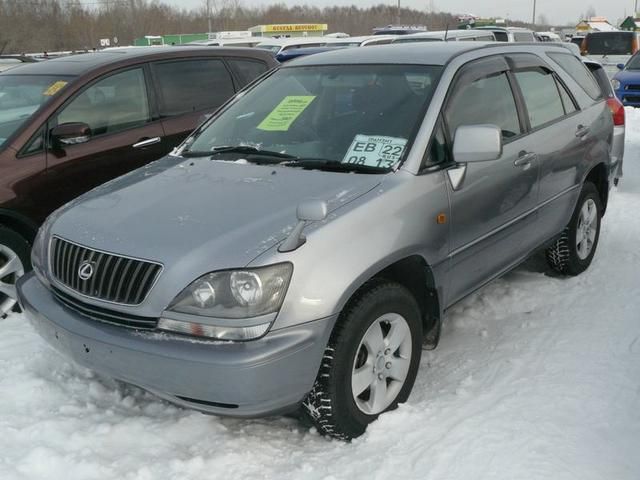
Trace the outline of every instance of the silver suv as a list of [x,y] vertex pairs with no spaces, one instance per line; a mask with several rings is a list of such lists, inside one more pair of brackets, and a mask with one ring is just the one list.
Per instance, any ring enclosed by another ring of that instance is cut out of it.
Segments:
[[239,94],[167,157],[90,192],[53,214],[41,229],[31,253],[35,275],[23,276],[18,285],[20,303],[40,334],[59,351],[86,367],[141,387],[175,403],[214,414],[253,417],[301,410],[320,432],[346,440],[362,434],[368,424],[409,397],[424,348],[436,347],[444,314],[456,302],[521,263],[537,249],[546,248],[550,266],[566,276],[582,273],[593,259],[611,182],[610,162],[613,117],[595,81],[579,59],[561,46],[493,45],[455,42],[344,50],[306,57],[286,65]]

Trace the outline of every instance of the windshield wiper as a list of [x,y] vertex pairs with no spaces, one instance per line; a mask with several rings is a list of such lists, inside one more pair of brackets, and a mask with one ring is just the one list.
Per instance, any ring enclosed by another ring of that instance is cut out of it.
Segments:
[[360,164],[342,162],[337,160],[318,158],[296,158],[298,159],[280,163],[282,165],[307,169],[314,169],[339,172],[351,172],[377,174],[386,173],[392,170],[391,168],[386,168]]
[[207,156],[211,157],[226,153],[239,153],[253,156],[268,157],[280,159],[293,159],[297,158],[296,156],[275,151],[263,150],[253,146],[241,145],[235,146],[220,146],[214,147],[209,151],[192,151],[188,150],[181,154],[185,157],[203,157]]

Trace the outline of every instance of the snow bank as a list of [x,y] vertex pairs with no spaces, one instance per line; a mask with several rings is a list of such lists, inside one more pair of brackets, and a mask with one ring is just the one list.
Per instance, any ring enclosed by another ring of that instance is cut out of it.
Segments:
[[128,480],[277,478],[310,480],[391,478],[408,479],[525,479],[628,480],[640,478],[640,249],[640,111],[629,109],[627,113],[628,136],[624,180],[612,194],[597,255],[591,269],[578,278],[564,279],[547,276],[543,260],[537,258],[455,307],[447,319],[441,344],[435,352],[424,352],[421,369],[411,400],[396,411],[382,416],[363,437],[350,444],[327,440],[287,418],[244,421],[212,417],[174,407],[138,389],[95,375],[70,363],[47,348],[19,314],[0,323],[0,479]]

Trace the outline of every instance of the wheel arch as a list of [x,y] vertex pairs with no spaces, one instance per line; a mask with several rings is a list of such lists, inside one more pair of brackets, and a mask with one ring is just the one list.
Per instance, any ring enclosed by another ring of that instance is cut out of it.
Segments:
[[32,244],[38,229],[38,224],[27,217],[18,213],[0,208],[0,226],[10,229],[22,236],[29,244]]
[[422,318],[423,330],[425,335],[440,323],[442,317],[441,292],[437,285],[433,268],[422,255],[412,254],[386,263],[381,265],[377,265],[365,274],[358,278],[346,292],[340,302],[340,311],[344,310],[352,299],[363,289],[368,288],[368,284],[373,280],[382,279],[396,282],[409,290],[415,298],[420,308]]
[[583,184],[588,182],[593,183],[598,191],[601,201],[603,209],[602,213],[603,217],[607,208],[609,193],[609,168],[603,163],[599,163],[594,166],[591,169],[587,174],[583,183]]

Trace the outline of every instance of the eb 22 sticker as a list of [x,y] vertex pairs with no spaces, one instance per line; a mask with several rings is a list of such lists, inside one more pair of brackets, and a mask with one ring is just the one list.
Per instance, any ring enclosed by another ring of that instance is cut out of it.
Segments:
[[366,135],[358,134],[354,139],[343,159],[343,163],[348,163],[383,168],[391,168],[399,161],[405,149],[407,142],[405,138]]

